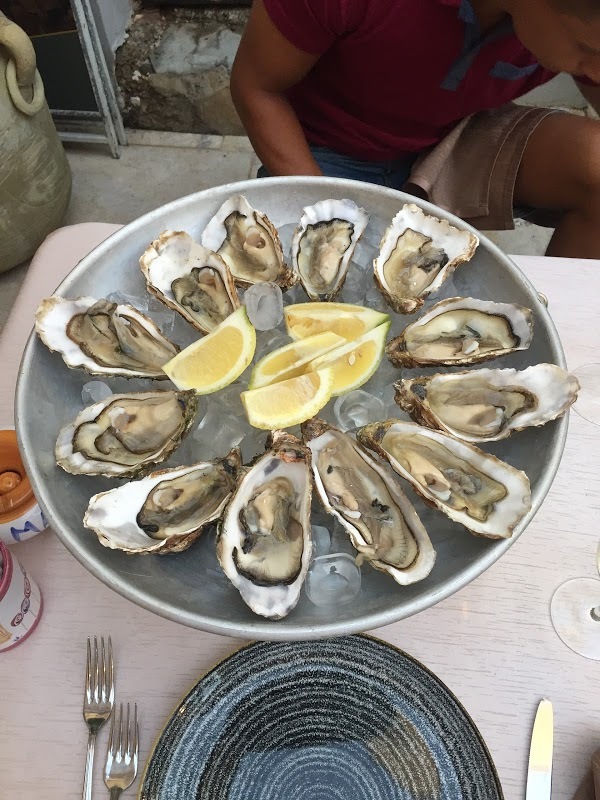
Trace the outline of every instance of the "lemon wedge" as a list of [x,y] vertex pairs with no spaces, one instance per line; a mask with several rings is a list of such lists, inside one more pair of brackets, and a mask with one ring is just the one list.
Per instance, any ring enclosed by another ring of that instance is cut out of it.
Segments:
[[327,331],[292,343],[269,353],[257,363],[252,373],[248,388],[251,390],[295,377],[305,372],[307,364],[314,359],[346,343],[345,338],[329,331]]
[[242,392],[241,397],[250,424],[257,428],[269,430],[290,427],[308,419],[320,411],[330,399],[333,385],[333,371],[327,368],[252,390]]
[[309,372],[320,370],[324,368],[332,368],[334,379],[331,395],[336,396],[356,389],[368,381],[376,371],[382,359],[385,347],[387,333],[391,324],[389,321],[380,325],[356,340],[345,344],[311,361],[308,367]]
[[284,310],[286,326],[289,335],[295,340],[302,339],[326,331],[334,332],[348,340],[354,340],[371,330],[390,320],[389,315],[361,306],[342,303],[324,302],[313,302],[287,306]]
[[230,315],[209,334],[186,348],[161,368],[180,390],[193,389],[199,394],[207,394],[220,390],[238,378],[250,363],[254,355],[256,344],[256,332],[249,320],[244,305]]

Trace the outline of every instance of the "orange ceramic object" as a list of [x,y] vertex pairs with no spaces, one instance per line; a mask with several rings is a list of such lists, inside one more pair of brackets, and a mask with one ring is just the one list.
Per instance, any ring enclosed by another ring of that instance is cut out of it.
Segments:
[[31,509],[36,503],[32,488],[24,468],[19,452],[15,430],[0,430],[0,523],[9,523]]

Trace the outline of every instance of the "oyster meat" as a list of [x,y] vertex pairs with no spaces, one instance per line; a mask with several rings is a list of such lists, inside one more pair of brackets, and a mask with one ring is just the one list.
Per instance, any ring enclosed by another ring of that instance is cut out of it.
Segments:
[[73,474],[102,475],[109,477],[135,477],[149,472],[154,464],[164,461],[180,444],[193,422],[197,408],[198,399],[194,391],[153,391],[137,393],[116,394],[99,403],[87,407],[80,412],[72,423],[68,424],[60,431],[55,448],[57,464],[66,471]]
[[580,387],[576,377],[554,364],[538,364],[521,371],[513,369],[482,369],[464,372],[406,379],[396,383],[396,402],[417,422],[448,433],[465,441],[473,442],[494,441],[508,437],[511,433],[532,426],[539,426],[562,415],[576,399]]
[[227,265],[220,256],[197,243],[185,232],[164,231],[144,253],[140,260],[140,266],[146,280],[148,291],[168,306],[177,311],[200,332],[209,333],[241,305],[231,273]]
[[380,252],[373,265],[374,280],[387,303],[398,313],[406,314],[413,313],[422,306],[425,298],[440,288],[443,283],[454,271],[458,265],[471,259],[479,243],[478,237],[467,231],[459,230],[445,220],[426,214],[416,204],[405,204],[394,218],[381,243]]
[[167,379],[161,367],[179,352],[179,348],[164,336],[154,322],[129,305],[117,305],[107,300],[82,297],[72,300],[55,296],[43,300],[36,311],[35,328],[41,339],[51,351],[58,351],[67,365],[72,368],[80,367],[95,375],[105,375]]
[[472,446],[440,432],[431,430],[412,423],[393,419],[383,422],[369,424],[358,431],[357,437],[360,443],[373,450],[386,460],[398,474],[407,479],[424,499],[476,534],[492,539],[509,538],[515,527],[531,509],[531,495],[529,481],[525,473]]
[[332,301],[342,289],[355,248],[368,223],[369,217],[366,211],[349,200],[332,200],[318,201],[315,205],[306,207],[292,240],[292,261],[294,269],[310,299],[316,301]]
[[393,478],[361,447],[349,436],[317,418],[313,418],[302,425],[303,436],[311,451],[315,485],[326,510],[337,518],[346,530],[354,547],[375,568],[387,573],[400,584],[405,585],[424,579],[432,570],[435,560],[435,552],[428,535],[415,510]]
[[530,309],[512,304],[457,297],[441,301],[433,306],[417,320],[406,327],[402,333],[387,344],[386,352],[390,361],[396,366],[456,365],[476,363],[529,347],[533,333],[533,316]]
[[281,243],[276,229],[266,215],[254,209],[242,195],[236,195],[225,202],[209,222],[202,235],[202,244],[220,255],[227,264],[237,284],[243,287],[265,281],[275,282],[284,290],[297,282],[292,271],[285,265]]
[[277,619],[284,617],[295,607],[309,565],[311,553],[311,530],[310,517],[311,501],[310,452],[296,437],[283,431],[274,431],[267,443],[267,451],[246,472],[228,506],[221,524],[217,542],[217,555],[224,571],[249,607],[256,613],[268,618]]
[[220,517],[236,485],[237,473],[241,464],[241,453],[235,448],[225,458],[192,465],[157,471],[146,477],[92,496],[84,518],[84,525],[96,533],[101,544],[108,548],[121,550],[130,554],[179,552],[188,548],[201,534],[207,525]]

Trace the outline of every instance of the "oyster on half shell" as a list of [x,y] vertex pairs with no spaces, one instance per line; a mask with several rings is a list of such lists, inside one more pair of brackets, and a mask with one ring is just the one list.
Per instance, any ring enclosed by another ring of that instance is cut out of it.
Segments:
[[402,333],[387,344],[386,354],[393,365],[409,367],[433,365],[457,365],[475,363],[495,358],[501,355],[528,348],[533,335],[533,316],[530,309],[517,305],[476,299],[455,297],[438,302],[417,320],[407,326]]
[[84,525],[96,533],[101,545],[133,554],[152,553],[174,553],[187,549],[202,533],[206,526],[220,517],[235,487],[242,456],[235,448],[225,458],[191,465],[157,471],[144,478],[95,495],[91,499],[84,518]]
[[230,270],[220,256],[197,243],[186,232],[165,231],[153,242],[140,259],[140,266],[146,280],[148,291],[168,306],[178,312],[200,332],[209,333],[241,305]]
[[369,424],[358,431],[357,438],[360,443],[373,450],[388,462],[397,473],[408,480],[425,501],[441,510],[453,520],[462,524],[473,533],[493,539],[510,537],[515,527],[531,508],[531,495],[529,481],[525,473],[474,447],[445,434],[409,422],[393,420]]
[[576,399],[580,387],[576,377],[554,364],[538,364],[521,371],[513,369],[481,369],[464,372],[442,374],[406,379],[396,383],[396,402],[417,422],[448,433],[465,441],[473,442],[494,441],[508,437],[513,431],[518,431],[530,426],[540,426],[564,414]]
[[332,301],[342,289],[355,248],[368,223],[369,217],[366,211],[349,200],[339,200],[329,199],[304,208],[303,214],[292,240],[292,265],[310,299],[316,301]]
[[302,425],[303,436],[312,453],[312,463],[315,485],[326,510],[337,518],[346,530],[354,547],[373,567],[387,573],[399,584],[406,585],[422,580],[431,572],[435,561],[435,552],[428,535],[415,510],[400,488],[396,480],[348,435],[315,417]]
[[438,289],[460,264],[472,258],[479,241],[476,235],[455,227],[445,220],[426,214],[416,204],[406,204],[399,211],[384,235],[380,247],[380,252],[373,265],[374,280],[387,303],[398,313],[406,314],[413,313],[422,306],[425,298]]
[[106,375],[132,377],[144,377],[163,380],[167,377],[161,368],[179,352],[179,347],[164,336],[154,322],[130,305],[117,305],[107,300],[82,297],[72,300],[56,296],[42,300],[35,317],[35,329],[41,339],[51,351],[58,351],[67,365],[72,368],[80,367],[95,375]]
[[295,275],[285,264],[281,243],[276,229],[266,215],[252,207],[243,195],[235,195],[225,202],[209,222],[202,235],[202,245],[218,253],[227,264],[238,286],[247,287],[253,284],[265,281],[275,282],[284,290],[297,282]]
[[61,429],[56,443],[55,454],[58,465],[67,472],[74,474],[103,475],[110,477],[135,477],[149,472],[154,465],[165,460],[180,444],[193,422],[196,413],[198,400],[194,391],[153,391],[149,392],[115,394],[103,401],[84,408],[73,421]]
[[254,612],[268,618],[278,619],[287,615],[298,602],[300,591],[309,566],[312,545],[310,517],[311,501],[310,451],[294,436],[283,431],[274,431],[267,442],[267,452],[256,460],[242,478],[227,508],[221,523],[217,543],[217,555],[224,572],[241,594],[243,600]]

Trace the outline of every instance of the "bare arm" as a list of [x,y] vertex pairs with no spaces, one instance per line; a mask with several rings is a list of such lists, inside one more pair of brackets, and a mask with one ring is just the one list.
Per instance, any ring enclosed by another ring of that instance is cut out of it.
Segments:
[[576,84],[583,96],[594,109],[598,113],[600,114],[600,86],[592,86],[580,83],[576,81]]
[[320,175],[321,171],[311,153],[299,122],[284,94],[285,90],[297,83],[308,73],[319,57],[305,53],[295,47],[280,33],[272,22],[261,0],[254,0],[249,20],[240,44],[231,74],[231,91],[234,103],[256,153],[271,175]]

